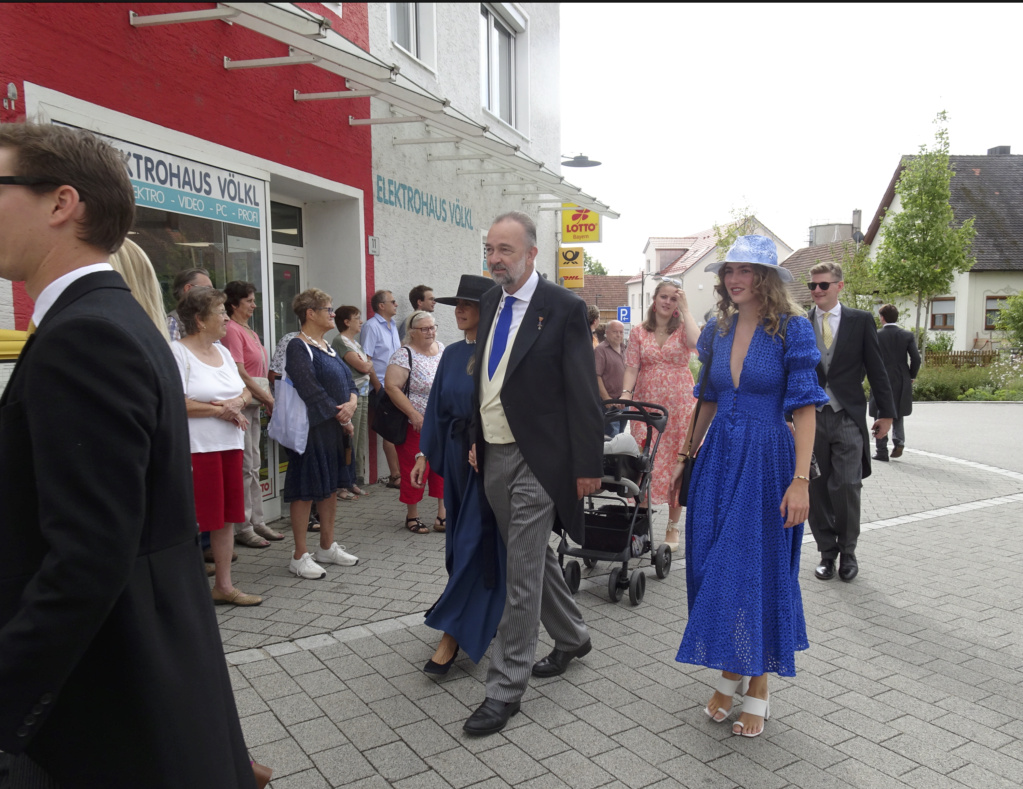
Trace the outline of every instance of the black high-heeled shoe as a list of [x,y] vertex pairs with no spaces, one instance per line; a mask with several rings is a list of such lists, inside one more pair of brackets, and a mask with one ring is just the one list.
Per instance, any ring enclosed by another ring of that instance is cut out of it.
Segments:
[[448,661],[442,664],[436,662],[431,659],[426,663],[423,669],[424,673],[442,676],[447,674],[450,668],[457,657],[460,649],[457,646],[454,654]]

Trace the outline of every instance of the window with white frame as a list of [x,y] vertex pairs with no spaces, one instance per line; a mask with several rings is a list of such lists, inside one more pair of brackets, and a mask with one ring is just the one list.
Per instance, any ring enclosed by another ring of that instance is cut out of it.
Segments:
[[1001,311],[1005,304],[1006,297],[1002,296],[991,296],[986,298],[985,311],[985,330],[992,331],[996,329],[996,325]]
[[933,299],[931,306],[931,324],[930,328],[936,330],[950,330],[954,329],[955,317],[955,298],[946,298],[944,299]]
[[508,124],[520,128],[524,126],[525,114],[525,20],[507,4],[494,5],[480,4],[480,25],[481,103],[484,108]]
[[390,37],[393,43],[410,55],[431,67],[434,65],[434,3],[389,3]]

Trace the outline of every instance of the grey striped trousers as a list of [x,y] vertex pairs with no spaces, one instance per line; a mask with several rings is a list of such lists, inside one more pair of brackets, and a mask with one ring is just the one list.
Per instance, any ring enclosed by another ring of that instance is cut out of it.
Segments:
[[536,656],[539,623],[542,623],[558,649],[571,650],[581,646],[589,636],[578,607],[567,586],[556,556],[549,543],[555,516],[555,504],[527,465],[516,444],[499,445],[487,444],[483,468],[485,490],[507,550],[506,604],[492,648],[486,686],[486,697],[505,702],[518,701],[524,693]]

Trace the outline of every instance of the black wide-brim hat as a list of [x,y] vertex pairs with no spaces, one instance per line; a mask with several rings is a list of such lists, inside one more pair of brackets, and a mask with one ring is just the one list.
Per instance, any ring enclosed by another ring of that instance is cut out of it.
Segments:
[[466,274],[461,276],[457,292],[454,297],[439,297],[434,300],[438,303],[456,307],[459,300],[469,301],[478,303],[484,293],[497,285],[491,278],[479,275]]

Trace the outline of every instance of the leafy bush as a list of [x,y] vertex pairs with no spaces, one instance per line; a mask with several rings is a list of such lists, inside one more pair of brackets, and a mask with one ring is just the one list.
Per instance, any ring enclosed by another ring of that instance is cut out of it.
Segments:
[[951,366],[923,366],[920,371],[913,387],[913,401],[950,401],[958,400],[970,390],[994,390],[991,368],[979,367],[957,369]]
[[[953,351],[954,339],[954,334],[950,331],[936,332],[931,338],[927,339],[925,345],[926,353],[947,353]],[[926,332],[923,336],[927,337]]]
[[1014,346],[1023,346],[1023,293],[1018,293],[1005,300],[999,313],[996,325],[998,329],[1005,331]]

